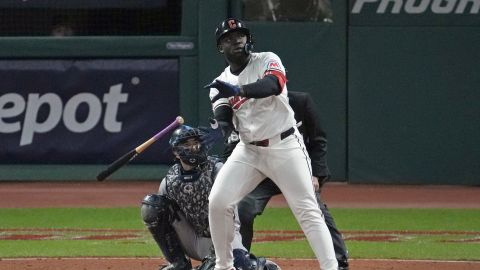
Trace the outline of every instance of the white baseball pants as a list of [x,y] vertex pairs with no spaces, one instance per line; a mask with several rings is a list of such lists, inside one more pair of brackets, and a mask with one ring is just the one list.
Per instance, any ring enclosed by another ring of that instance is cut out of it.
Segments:
[[233,265],[232,243],[234,236],[234,210],[237,203],[263,180],[268,177],[277,184],[286,199],[288,204],[300,225],[320,264],[320,270],[337,270],[338,266],[334,251],[332,239],[324,220],[323,215],[317,204],[312,186],[310,160],[301,136],[296,128],[294,134],[267,147],[256,146],[240,142],[219,172],[216,179],[209,197],[209,220],[212,239],[216,255],[216,270],[232,269]]

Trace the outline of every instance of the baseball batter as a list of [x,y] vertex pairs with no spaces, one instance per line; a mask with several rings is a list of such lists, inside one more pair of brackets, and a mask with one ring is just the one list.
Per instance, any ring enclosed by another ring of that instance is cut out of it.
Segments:
[[[269,52],[255,53],[251,52],[253,46],[251,34],[242,21],[231,18],[220,23],[215,32],[218,51],[223,54],[229,66],[211,83],[204,88],[210,88],[210,96],[215,118],[220,125],[225,137],[235,128],[239,133],[240,141],[218,174],[209,197],[209,220],[212,239],[217,257],[215,270],[233,270],[232,243],[234,239],[234,215],[235,205],[264,179],[268,177],[273,180],[283,193],[290,207],[306,236],[320,264],[321,270],[337,270],[337,263],[331,237],[315,198],[311,180],[312,171],[309,157],[304,145],[302,137],[295,125],[294,114],[288,102],[285,70],[280,59],[276,54]],[[233,122],[234,128],[229,124]]]

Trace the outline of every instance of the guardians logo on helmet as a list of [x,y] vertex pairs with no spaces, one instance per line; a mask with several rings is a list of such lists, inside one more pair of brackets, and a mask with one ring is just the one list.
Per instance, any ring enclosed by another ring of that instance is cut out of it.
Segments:
[[248,53],[247,54],[251,52],[253,48],[253,41],[252,36],[249,29],[248,29],[243,21],[236,19],[232,18],[228,18],[220,23],[217,27],[215,31],[216,41],[218,47],[221,38],[226,34],[234,31],[238,31],[242,32],[246,35],[247,39],[247,41],[245,47],[245,53]]

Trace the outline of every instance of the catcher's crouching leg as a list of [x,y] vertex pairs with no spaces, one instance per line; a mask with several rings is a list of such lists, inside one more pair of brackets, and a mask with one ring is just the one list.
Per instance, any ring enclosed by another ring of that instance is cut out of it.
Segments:
[[170,264],[159,269],[168,270],[192,270],[191,260],[186,257],[177,234],[176,233],[171,224],[174,220],[175,214],[173,208],[173,202],[165,196],[154,194],[150,194],[145,197],[142,202],[141,211],[142,218],[146,226],[152,235],[157,244],[161,250],[165,258]]

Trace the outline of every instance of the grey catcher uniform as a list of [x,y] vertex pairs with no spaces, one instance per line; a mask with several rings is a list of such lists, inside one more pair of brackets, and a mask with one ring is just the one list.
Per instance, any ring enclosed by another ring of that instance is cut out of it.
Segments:
[[235,19],[227,19],[218,26],[216,32],[218,49],[224,56],[229,65],[214,82],[206,86],[210,91],[210,96],[215,117],[219,123],[232,120],[234,127],[239,133],[240,141],[218,174],[209,197],[209,217],[211,233],[216,255],[216,270],[233,270],[233,247],[235,227],[233,220],[236,204],[263,180],[268,177],[279,187],[306,236],[318,260],[322,270],[337,270],[337,263],[331,237],[321,211],[318,207],[311,181],[312,172],[308,155],[302,137],[295,124],[294,114],[288,102],[285,69],[279,57],[271,52],[251,53],[251,35],[243,22]]
[[[172,222],[172,226],[177,234],[187,256],[200,261],[210,253],[213,244],[210,235],[208,219],[208,196],[212,186],[216,173],[220,168],[224,164],[215,159],[209,159],[207,163],[202,166],[201,171],[195,173],[199,175],[191,174],[185,174],[182,170],[181,165],[177,163],[168,171],[167,175],[162,181],[160,185],[158,194],[167,196],[173,200],[177,205],[180,211],[176,212],[178,219]],[[235,226],[234,249],[241,249],[246,250],[241,243],[241,237],[239,233],[239,224],[238,215],[235,215]],[[184,181],[180,175],[191,176],[190,181]]]

